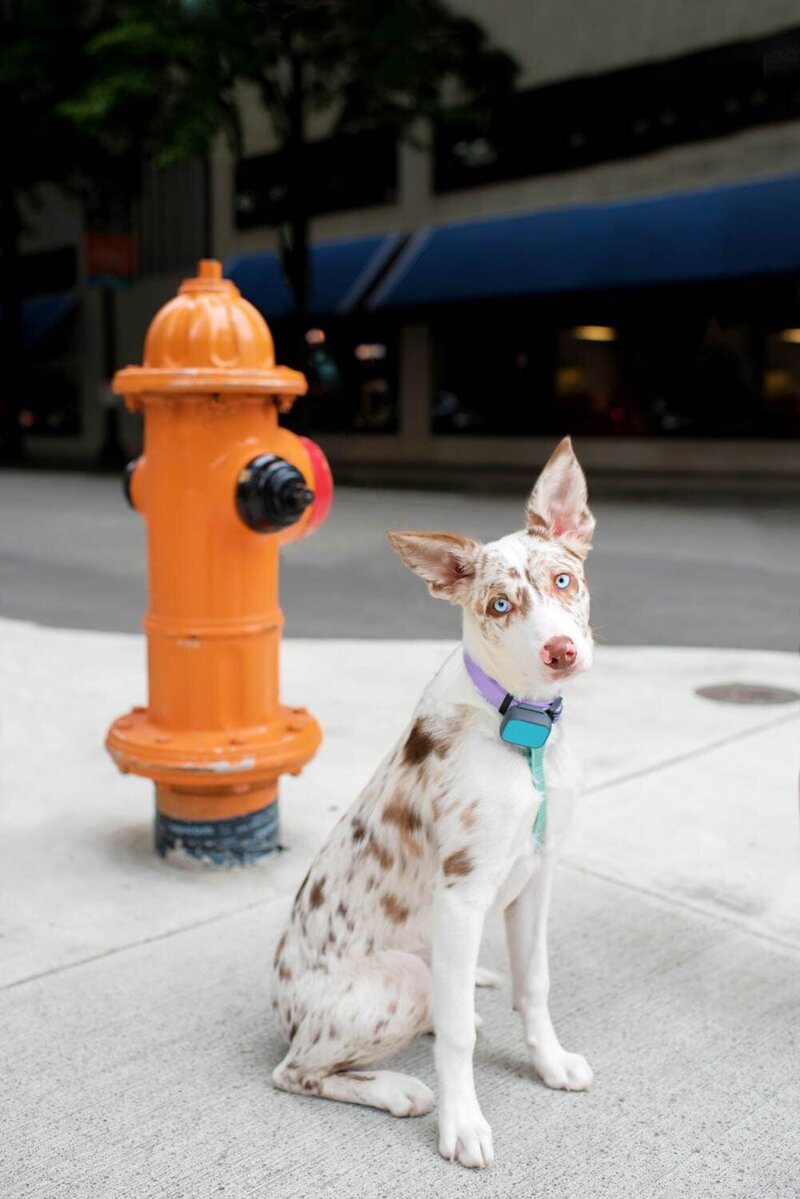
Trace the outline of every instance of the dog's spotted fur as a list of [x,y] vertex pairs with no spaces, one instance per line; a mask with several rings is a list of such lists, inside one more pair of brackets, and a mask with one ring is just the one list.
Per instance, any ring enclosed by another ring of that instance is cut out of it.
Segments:
[[[484,917],[493,903],[505,910],[515,1002],[535,1069],[550,1087],[584,1090],[593,1077],[585,1059],[562,1050],[549,1019],[545,930],[554,852],[563,838],[575,785],[564,749],[564,724],[556,726],[546,750],[550,805],[545,847],[535,856],[530,832],[538,804],[524,757],[498,739],[498,714],[474,691],[458,651],[427,687],[403,736],[321,850],[297,894],[289,922],[274,955],[274,1007],[290,1048],[272,1078],[281,1089],[379,1107],[398,1115],[419,1115],[433,1107],[433,1093],[416,1078],[368,1069],[418,1035],[436,1028],[436,1057],[440,1088],[440,1153],[471,1167],[492,1164],[491,1135],[475,1096],[471,1062],[475,1023],[472,988],[484,975],[476,966]],[[391,533],[388,538],[402,559],[426,581],[431,592],[464,608],[464,645],[483,668],[519,698],[548,699],[562,691],[564,672],[545,665],[542,648],[554,638],[570,638],[578,654],[569,674],[592,664],[588,593],[582,569],[595,524],[586,503],[585,481],[567,438],[546,465],[528,501],[526,529],[483,547],[471,539],[443,533]],[[493,605],[502,596],[511,610],[498,612]],[[569,586],[556,588],[558,575],[569,575]]]

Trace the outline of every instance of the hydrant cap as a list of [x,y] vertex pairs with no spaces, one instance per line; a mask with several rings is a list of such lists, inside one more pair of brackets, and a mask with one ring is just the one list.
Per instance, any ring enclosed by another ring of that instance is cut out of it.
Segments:
[[185,280],[179,288],[178,295],[161,308],[151,323],[146,337],[142,367],[128,367],[114,375],[114,390],[124,395],[146,392],[268,392],[286,396],[304,394],[307,382],[299,372],[275,365],[274,343],[268,325],[257,309],[243,298],[233,282],[222,277],[222,263],[213,259],[200,260],[196,277]]

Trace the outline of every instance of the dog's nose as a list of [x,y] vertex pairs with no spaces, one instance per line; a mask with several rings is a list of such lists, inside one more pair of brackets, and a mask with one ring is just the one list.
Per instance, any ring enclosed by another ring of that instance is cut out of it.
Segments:
[[558,636],[548,640],[542,648],[541,657],[544,663],[553,670],[571,667],[577,658],[577,650],[575,644],[568,636]]

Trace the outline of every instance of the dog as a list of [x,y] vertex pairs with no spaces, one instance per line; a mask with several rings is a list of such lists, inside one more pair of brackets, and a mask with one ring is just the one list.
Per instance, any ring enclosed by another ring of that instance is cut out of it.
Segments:
[[[389,541],[407,567],[421,576],[432,594],[463,609],[463,642],[426,688],[403,735],[317,855],[300,889],[274,957],[274,1009],[290,1048],[271,1076],[278,1089],[384,1109],[399,1117],[430,1112],[435,1095],[417,1078],[372,1067],[423,1033],[435,1031],[435,1061],[439,1090],[439,1153],[471,1168],[489,1167],[494,1161],[491,1131],[476,1098],[472,1062],[476,1033],[474,986],[498,981],[477,966],[484,919],[495,905],[504,911],[511,971],[513,1005],[519,1015],[532,1067],[547,1086],[567,1090],[589,1089],[594,1076],[584,1057],[563,1050],[550,1019],[546,928],[554,864],[566,832],[579,780],[566,746],[566,721],[557,721],[562,684],[592,664],[589,596],[583,568],[596,524],[587,504],[586,480],[568,438],[563,439],[545,466],[528,498],[525,529],[488,544],[444,532],[389,532]],[[553,725],[546,749],[547,824],[540,845],[531,832],[544,810],[525,751],[501,738],[499,706],[479,689],[489,680],[499,696],[536,704],[529,719]]]

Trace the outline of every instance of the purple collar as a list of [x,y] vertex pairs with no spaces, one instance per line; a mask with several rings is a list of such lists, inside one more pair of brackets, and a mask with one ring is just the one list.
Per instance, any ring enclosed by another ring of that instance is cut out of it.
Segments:
[[[494,679],[487,675],[464,649],[463,659],[466,669],[477,691],[494,707],[504,715],[512,702],[520,703]],[[523,701],[525,707],[532,708],[547,714],[554,723],[561,718],[563,702],[560,696],[551,701]]]

